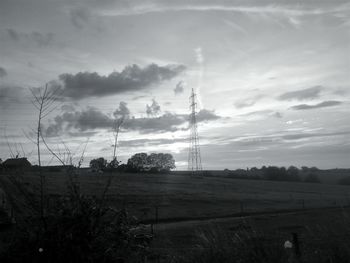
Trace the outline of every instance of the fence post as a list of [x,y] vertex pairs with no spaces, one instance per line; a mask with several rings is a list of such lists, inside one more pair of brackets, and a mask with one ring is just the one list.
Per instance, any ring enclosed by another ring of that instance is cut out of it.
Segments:
[[299,241],[298,236],[298,234],[294,232],[295,233],[292,233],[293,250],[296,258],[298,263],[299,261],[300,263],[301,254]]

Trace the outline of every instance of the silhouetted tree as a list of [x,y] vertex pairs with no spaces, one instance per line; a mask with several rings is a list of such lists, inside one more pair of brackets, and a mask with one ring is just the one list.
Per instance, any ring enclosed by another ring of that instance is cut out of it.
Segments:
[[175,161],[172,155],[171,154],[163,153],[153,153],[149,155],[145,153],[138,153],[134,155],[129,159],[127,164],[129,169],[136,171],[149,171],[153,172],[168,171],[175,168]]
[[293,166],[289,166],[287,170],[288,177],[287,180],[290,181],[300,181],[299,173],[299,169],[297,167]]
[[90,168],[91,168],[96,171],[103,171],[107,166],[107,159],[106,161],[103,157],[99,157],[101,158],[94,159],[90,161]]

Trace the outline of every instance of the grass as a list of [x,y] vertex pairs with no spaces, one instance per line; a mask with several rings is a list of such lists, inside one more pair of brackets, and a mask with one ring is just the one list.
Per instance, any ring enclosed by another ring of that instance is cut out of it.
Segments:
[[[333,206],[339,207],[348,205],[349,186],[291,182],[260,181],[213,177],[196,178],[184,175],[154,174],[131,174],[124,173],[112,175],[112,179],[107,196],[108,205],[117,208],[126,207],[131,215],[135,215],[141,221],[154,220],[156,216],[156,206],[159,221],[173,221],[173,224],[160,224],[155,226],[156,235],[151,249],[166,257],[165,262],[172,260],[176,262],[219,262],[249,262],[286,262],[286,251],[282,248],[283,241],[289,237],[291,230],[280,230],[286,227],[303,227],[303,240],[318,240],[317,244],[310,243],[303,247],[304,258],[310,257],[317,258],[320,260],[304,262],[340,262],[350,254],[347,246],[349,242],[347,234],[341,239],[338,234],[344,232],[345,227],[350,222],[348,214],[334,218],[335,213],[330,210],[315,210],[313,216],[309,215],[307,211],[293,215],[264,215],[251,217],[250,219],[230,218],[212,221],[176,222],[180,219],[187,220],[208,217],[222,217],[243,212],[248,213],[266,211],[278,211],[290,209],[312,208]],[[72,179],[77,183],[82,194],[93,198],[101,196],[111,175],[105,174],[85,173],[76,174]],[[48,196],[46,202],[50,203],[59,196],[69,195],[67,184],[67,177],[62,173],[46,173],[46,192]],[[27,173],[20,176],[23,185],[29,187],[37,185],[39,177],[33,173]],[[343,226],[342,229],[332,229],[327,226],[319,236],[320,230],[312,226],[317,221],[320,227],[324,227],[331,216],[336,226]],[[334,241],[329,245],[321,243],[328,240],[327,234],[333,232]],[[16,213],[26,213],[18,207]],[[16,198],[20,199],[21,193],[15,193]],[[338,252],[332,244],[336,244],[340,249]],[[233,261],[232,258],[239,259],[239,261]],[[338,245],[337,240],[343,240]],[[314,256],[316,250],[318,254]]]
[[[118,207],[126,206],[130,212],[135,215],[141,220],[150,220],[155,218],[156,207],[158,207],[158,220],[169,220],[179,218],[186,219],[206,217],[217,217],[245,212],[271,211],[287,209],[295,209],[337,206],[347,206],[350,202],[349,190],[348,186],[293,182],[259,181],[213,177],[195,178],[184,175],[152,174],[124,174],[114,174],[107,196],[110,205]],[[79,184],[82,194],[101,196],[109,176],[108,174],[83,173],[75,177],[75,181]],[[46,173],[46,183],[48,191],[51,195],[60,195],[66,193],[66,177],[59,173]],[[22,177],[28,183],[34,183],[37,178],[34,174],[27,174]]]

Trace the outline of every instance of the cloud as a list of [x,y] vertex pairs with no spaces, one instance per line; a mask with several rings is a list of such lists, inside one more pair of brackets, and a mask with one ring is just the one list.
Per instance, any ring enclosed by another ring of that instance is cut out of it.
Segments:
[[54,40],[54,34],[50,32],[48,33],[42,33],[35,31],[34,31],[30,33],[25,33],[17,32],[16,30],[12,29],[7,29],[8,36],[9,36],[11,40],[17,42],[21,41],[26,43],[29,41],[33,42],[39,47],[44,47],[53,44]]
[[185,66],[181,65],[175,65],[159,66],[155,64],[151,64],[143,68],[142,68],[137,65],[127,66],[120,72],[113,72],[107,76],[102,76],[95,72],[91,73],[87,72],[80,72],[76,74],[63,74],[58,77],[63,83],[63,96],[75,99],[81,99],[89,97],[98,97],[132,91],[142,90],[148,87],[173,78],[185,70]]
[[89,9],[85,8],[75,8],[70,11],[70,18],[72,23],[76,28],[81,29],[88,23],[91,17],[91,13],[90,13]]
[[4,69],[6,68],[0,67],[0,78],[3,78],[7,76],[7,71]]
[[179,81],[181,82],[178,82],[174,90],[175,95],[176,95],[180,94],[184,92],[184,88],[186,84],[184,81]]
[[319,97],[320,93],[323,88],[322,86],[315,86],[310,88],[309,88],[291,92],[288,92],[283,94],[278,97],[279,100],[300,100],[315,99]]
[[252,98],[247,98],[243,100],[234,102],[234,106],[239,109],[242,108],[250,107],[252,106],[258,101],[265,96],[262,95],[258,95]]
[[341,101],[325,101],[314,105],[302,104],[291,107],[291,109],[296,110],[307,110],[311,109],[320,108],[329,107],[338,105],[342,103]]
[[0,104],[1,108],[7,108],[10,104],[14,103],[18,103],[23,102],[24,98],[29,95],[28,94],[25,89],[20,87],[14,86],[0,86]]
[[196,60],[198,64],[202,64],[204,62],[204,58],[203,54],[202,49],[201,47],[198,47],[194,49],[195,53]]
[[346,131],[342,132],[337,132],[319,133],[302,133],[290,134],[282,136],[281,138],[287,140],[298,140],[310,138],[317,137],[325,137],[336,136],[349,135],[350,133],[350,131]]
[[167,113],[155,118],[132,118],[126,121],[124,128],[128,130],[133,130],[138,131],[141,133],[164,132],[174,132],[180,129],[179,126],[187,122],[186,116],[169,113]]
[[30,38],[36,42],[36,43],[39,47],[48,46],[52,44],[54,39],[54,34],[52,33],[48,33],[44,34],[37,32],[33,32],[30,34]]
[[[114,119],[97,109],[89,106],[87,109],[76,111],[67,111],[51,120],[47,128],[43,129],[46,136],[56,136],[71,132],[81,132],[92,131],[98,129],[108,130],[113,128],[114,123]],[[174,132],[179,130],[188,129],[182,126],[188,123],[188,115],[171,113],[168,112],[158,117],[136,118],[134,117],[126,119],[123,124],[122,129],[128,131],[138,131],[142,133]],[[221,117],[217,115],[212,111],[202,110],[198,113],[197,122],[205,122],[219,119]]]
[[275,112],[271,115],[277,118],[281,118],[284,116],[279,112]]
[[160,113],[161,109],[160,106],[154,98],[152,101],[152,104],[150,105],[147,104],[146,107],[146,112],[148,116],[156,116]]
[[19,41],[20,39],[20,37],[18,33],[13,29],[8,29],[6,30],[11,40],[12,39],[14,41]]
[[210,111],[205,109],[203,109],[198,112],[196,117],[197,121],[197,122],[201,122],[213,120],[217,120],[217,119],[221,118],[221,117],[215,114],[214,111]]
[[56,116],[53,121],[50,122],[48,127],[45,129],[45,136],[56,136],[60,135],[66,131],[75,130],[82,132],[90,130],[99,129],[99,128],[106,129],[111,128],[113,124],[113,120],[107,115],[103,113],[97,109],[93,107],[88,107],[86,110],[69,112],[65,112],[61,115]]
[[256,102],[251,100],[249,101],[238,101],[234,103],[234,106],[239,109],[242,108],[253,106],[255,103]]
[[120,147],[141,147],[147,145],[147,146],[162,145],[166,145],[173,144],[177,142],[188,142],[188,139],[186,138],[178,138],[166,139],[163,138],[159,139],[144,139],[126,140],[120,141],[118,145]]
[[275,14],[284,15],[288,17],[293,16],[318,15],[348,11],[349,7],[340,5],[334,7],[326,6],[322,8],[315,8],[302,6],[280,5],[270,4],[272,5],[246,5],[214,4],[196,4],[180,4],[166,5],[158,2],[157,4],[147,4],[128,6],[125,8],[119,8],[107,9],[99,11],[99,14],[103,16],[130,16],[166,12],[179,12],[183,11],[206,12],[234,12],[252,14]]
[[116,118],[122,118],[120,117],[127,118],[130,116],[130,111],[128,107],[127,108],[127,103],[122,101],[122,102],[119,103],[119,107],[113,112],[113,116]]
[[255,118],[270,117],[281,118],[284,116],[279,112],[271,110],[260,110],[258,111],[254,111],[242,114],[240,116],[246,117],[250,117],[251,116]]

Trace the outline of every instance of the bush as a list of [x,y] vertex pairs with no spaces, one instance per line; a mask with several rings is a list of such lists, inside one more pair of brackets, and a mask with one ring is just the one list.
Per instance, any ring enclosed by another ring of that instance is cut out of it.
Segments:
[[126,210],[115,210],[105,205],[104,198],[89,197],[81,195],[76,185],[72,185],[69,196],[56,199],[46,213],[44,219],[38,215],[32,216],[18,222],[15,228],[11,231],[11,235],[5,240],[7,244],[0,255],[0,262],[4,263],[9,262],[50,262],[54,263],[63,262],[67,263],[72,262],[100,262],[104,263],[115,262],[140,262],[144,257],[147,251],[148,244],[144,242],[140,243],[134,234],[132,229],[137,226],[135,221],[128,214]]

